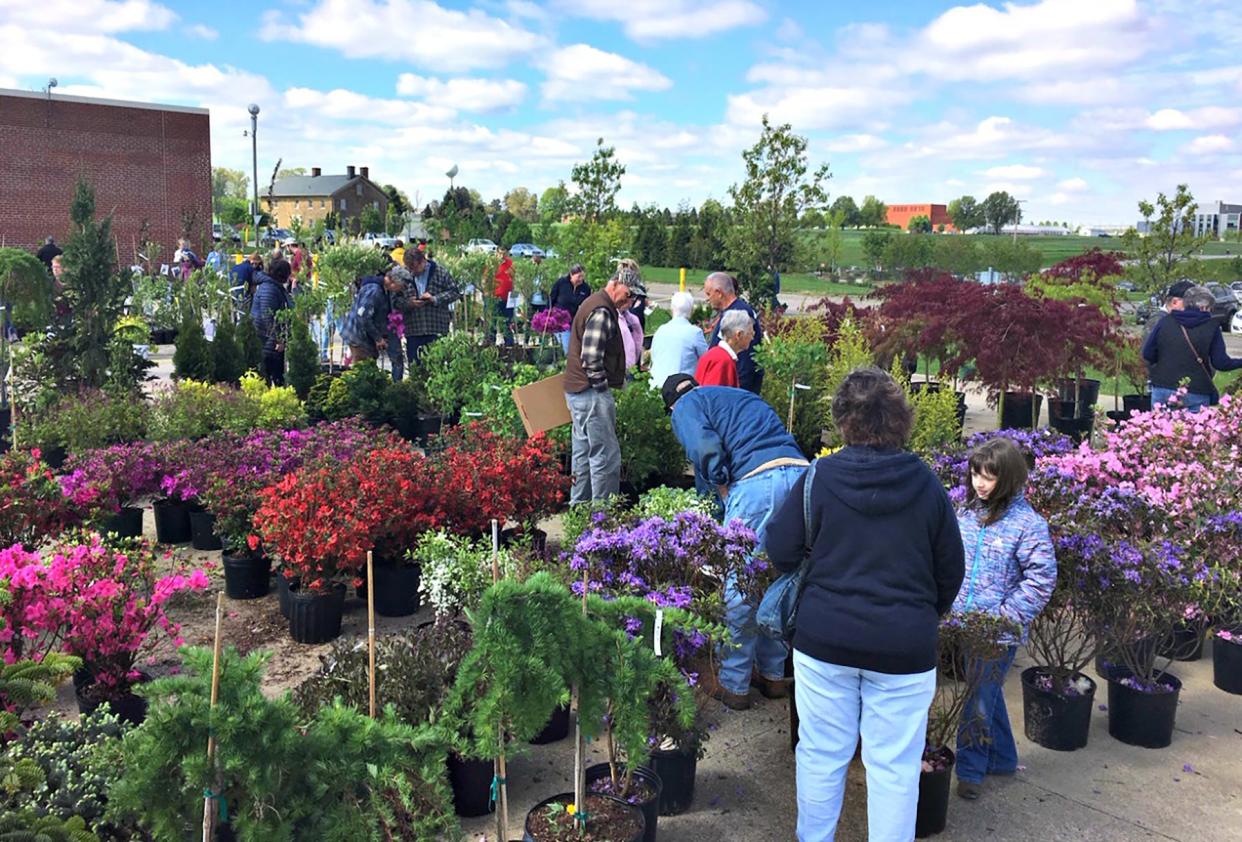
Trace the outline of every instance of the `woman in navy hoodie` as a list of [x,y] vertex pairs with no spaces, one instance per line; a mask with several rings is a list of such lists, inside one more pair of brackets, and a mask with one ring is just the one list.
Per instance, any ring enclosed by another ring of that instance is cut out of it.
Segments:
[[803,498],[806,476],[799,480],[767,527],[767,552],[776,569],[785,572],[799,569],[809,528],[811,551],[792,642],[800,726],[797,750],[798,841],[809,842],[833,840],[841,808],[847,769],[861,736],[867,779],[870,840],[912,840],[928,714],[936,683],[936,644],[939,620],[951,608],[963,578],[963,548],[954,511],[941,482],[919,458],[905,450],[914,416],[901,388],[884,371],[868,367],[848,374],[832,400],[832,417],[846,447],[818,461],[811,490],[811,524],[804,524]]

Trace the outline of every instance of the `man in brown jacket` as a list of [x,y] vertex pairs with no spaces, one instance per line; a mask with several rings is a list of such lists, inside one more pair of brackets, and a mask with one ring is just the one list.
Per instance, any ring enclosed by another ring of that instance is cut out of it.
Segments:
[[647,294],[638,273],[630,268],[621,266],[604,288],[581,302],[572,324],[565,376],[566,400],[572,419],[572,459],[573,481],[570,503],[606,498],[619,492],[621,457],[616,431],[616,409],[612,389],[621,389],[625,381],[625,354],[620,332],[618,308],[634,297]]

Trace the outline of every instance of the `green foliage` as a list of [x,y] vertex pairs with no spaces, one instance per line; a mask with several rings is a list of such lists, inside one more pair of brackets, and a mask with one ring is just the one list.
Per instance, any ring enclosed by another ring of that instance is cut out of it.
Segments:
[[786,268],[793,255],[794,233],[803,212],[809,208],[823,206],[828,198],[822,184],[830,177],[828,166],[823,164],[812,172],[808,170],[806,138],[794,134],[790,125],[771,126],[766,113],[762,120],[762,135],[756,144],[742,153],[746,176],[742,184],[730,186],[729,192],[734,202],[734,223],[726,237],[729,263],[742,287],[753,301],[767,302],[772,294],[770,270]]
[[934,238],[926,234],[918,233],[902,234],[898,233],[888,238],[881,260],[885,270],[892,272],[901,272],[907,269],[925,268],[933,264]]
[[179,327],[173,359],[175,380],[194,380],[204,382],[214,382],[214,364],[210,348],[205,337],[200,318],[187,310]]
[[862,238],[862,249],[867,261],[868,268],[873,271],[879,269],[883,263],[891,240],[896,239],[891,231],[879,229],[866,231]]
[[428,372],[426,390],[430,405],[443,416],[447,417],[459,412],[467,405],[483,400],[483,385],[491,374],[499,370],[499,354],[494,346],[481,347],[467,334],[459,332],[440,338],[423,350],[422,367]]
[[18,436],[23,446],[62,447],[75,452],[143,439],[146,435],[150,424],[150,409],[141,394],[106,391],[91,391],[62,397],[57,402],[38,411],[28,411],[18,417]]
[[288,386],[281,387],[269,386],[256,372],[248,372],[241,377],[240,384],[242,394],[257,406],[256,427],[270,430],[289,429],[301,426],[306,420],[303,406],[292,387]]
[[604,500],[593,500],[570,505],[561,517],[562,535],[562,546],[568,548],[573,547],[581,536],[594,525],[594,518],[598,514],[601,521],[607,523],[614,522],[626,512],[626,500],[618,495],[614,495]]
[[645,335],[654,335],[655,331],[672,319],[672,314],[670,310],[663,307],[655,307],[647,316],[644,325],[644,331]]
[[[117,394],[141,394],[140,384],[148,379],[147,371],[156,365],[135,351],[134,342],[123,333],[118,332],[109,343],[109,367],[108,376],[104,386],[104,390]],[[141,327],[146,332],[146,326],[144,322]]]
[[24,329],[41,329],[47,324],[52,312],[53,281],[44,264],[36,257],[23,249],[0,247],[0,302],[12,308],[9,315],[14,325]]
[[327,420],[326,411],[326,405],[331,386],[340,372],[335,376],[325,373],[320,373],[315,379],[307,395],[305,402],[305,408],[308,420],[313,424]]
[[[430,732],[399,723],[391,709],[375,721],[348,707],[336,705],[317,709],[310,721],[302,721],[298,708],[287,695],[270,700],[261,691],[263,655],[240,656],[231,647],[222,654],[217,706],[210,708],[212,652],[204,648],[184,649],[185,673],[153,682],[143,690],[152,703],[145,724],[124,737],[125,771],[111,792],[111,814],[136,818],[159,839],[191,838],[202,824],[203,791],[214,792],[227,803],[231,824],[241,840],[345,840],[382,837],[379,825],[386,819],[376,803],[391,803],[395,788],[406,797],[416,793],[417,809],[401,816],[413,823],[404,838],[429,841],[457,828],[444,781],[444,752]],[[204,749],[209,732],[216,737],[216,767],[209,766]]]
[[235,335],[239,356],[241,360],[243,371],[260,371],[262,366],[262,341],[258,334],[253,322],[248,314],[243,314],[237,325]]
[[0,735],[16,730],[25,709],[52,701],[56,694],[56,687],[71,675],[74,670],[81,666],[81,661],[77,658],[52,651],[40,661],[20,660],[10,664],[0,665]]
[[388,397],[392,384],[391,376],[379,369],[375,360],[363,360],[356,363],[331,383],[324,406],[324,415],[330,422],[360,415],[370,423],[377,426],[386,423],[390,420],[391,405]]
[[[458,616],[476,609],[480,598],[492,582],[492,553],[490,540],[475,540],[440,530],[423,534],[410,554],[423,566],[418,590],[434,609],[437,616]],[[496,557],[503,577],[511,577],[518,571],[513,555],[506,549],[501,549]]]
[[1021,221],[1021,210],[1019,202],[1005,191],[995,191],[986,197],[979,207],[987,226],[992,230],[994,234],[999,235],[1005,225],[1016,224]]
[[909,222],[906,229],[912,233],[932,233],[932,226],[930,218],[926,215],[914,215]]
[[957,415],[957,397],[955,392],[943,386],[938,390],[914,390],[899,355],[895,356],[889,373],[902,388],[913,410],[914,422],[908,447],[914,452],[921,455],[929,456],[959,442],[961,437],[961,428]]
[[519,217],[515,217],[507,225],[501,238],[501,243],[503,247],[508,248],[516,243],[531,242],[533,236],[530,226],[527,221]]
[[1155,204],[1141,199],[1137,206],[1148,230],[1143,236],[1133,228],[1126,231],[1122,238],[1127,249],[1137,261],[1136,274],[1144,289],[1151,291],[1162,290],[1180,278],[1183,264],[1213,238],[1209,235],[1195,236],[1194,221],[1197,205],[1186,184],[1178,184],[1174,195],[1170,198],[1162,192],[1158,193]]
[[569,194],[563,180],[556,185],[545,189],[539,198],[538,205],[539,217],[542,224],[546,226],[561,222],[569,207]]
[[79,817],[86,827],[106,839],[130,839],[133,828],[131,824],[106,820],[105,813],[112,786],[121,774],[122,764],[120,737],[132,727],[118,720],[106,706],[72,721],[53,714],[33,724],[19,740],[9,745],[0,757],[0,815],[27,810],[63,820]]
[[712,498],[699,495],[695,490],[660,486],[647,491],[640,496],[638,503],[632,510],[631,515],[638,519],[657,517],[672,522],[678,514],[687,511],[696,511],[709,517],[714,516],[716,505]]
[[319,275],[319,285],[325,299],[334,301],[339,308],[348,306],[353,297],[353,285],[358,278],[383,272],[391,262],[388,255],[384,250],[354,242],[345,242],[327,248],[318,256],[316,264]]
[[654,477],[680,475],[684,466],[684,452],[672,430],[672,425],[659,392],[649,387],[650,374],[642,373],[618,392],[614,392],[616,404],[617,433],[622,457],[622,478],[640,489]]
[[0,817],[0,842],[98,842],[99,837],[87,830],[83,819],[77,816],[67,819],[60,819],[49,816],[41,816],[34,810],[25,810]]
[[984,261],[993,269],[1011,278],[1020,278],[1038,270],[1042,263],[1042,258],[1039,252],[1027,242],[1022,240],[1016,241],[1007,237],[994,237],[986,241],[983,250]]
[[426,392],[424,378],[412,376],[391,384],[387,397],[389,406],[388,415],[391,423],[404,438],[413,439],[418,430],[418,416],[429,414],[430,408]]
[[819,318],[792,319],[790,330],[766,335],[764,342],[756,349],[756,360],[766,371],[761,395],[784,422],[789,425],[790,397],[796,383],[811,388],[797,390],[791,432],[805,454],[814,454],[820,449],[824,410],[822,403],[827,388],[829,349],[825,341],[824,323]]
[[848,374],[859,367],[874,365],[873,353],[861,329],[852,319],[847,317],[840,325],[837,339],[830,352],[827,370],[823,383],[823,391],[821,401],[822,415],[827,436],[826,446],[831,447],[839,447],[844,444],[832,420],[831,403],[838,389]]
[[231,318],[224,318],[219,322],[211,345],[213,368],[213,378],[216,382],[237,383],[245,370],[239,347],[236,340],[235,328]]
[[[984,210],[974,197],[969,195],[964,195],[949,202],[947,212],[953,222],[955,228],[961,233],[971,229],[982,227],[986,220]],[[939,268],[950,268],[943,266]]]
[[286,350],[286,363],[287,367],[286,382],[293,388],[300,399],[305,400],[318,373],[319,356],[317,347],[311,336],[307,320],[298,313],[294,313],[288,320],[288,340]]
[[621,177],[626,173],[626,167],[615,159],[615,147],[605,147],[603,138],[599,138],[590,162],[575,164],[571,171],[571,179],[577,186],[577,192],[569,198],[572,209],[586,220],[592,222],[599,222],[615,210],[615,199],[621,184]]
[[935,238],[933,245],[933,265],[938,268],[960,276],[971,275],[985,268],[975,237],[960,235],[949,235]]

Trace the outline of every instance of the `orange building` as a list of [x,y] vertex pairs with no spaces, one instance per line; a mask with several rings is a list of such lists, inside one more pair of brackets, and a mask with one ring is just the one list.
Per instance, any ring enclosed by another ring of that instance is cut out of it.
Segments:
[[955,231],[945,204],[906,204],[904,205],[887,205],[887,223],[897,226],[903,230],[907,230],[911,219],[917,216],[925,216],[930,219],[933,231],[938,231],[943,224],[945,231]]

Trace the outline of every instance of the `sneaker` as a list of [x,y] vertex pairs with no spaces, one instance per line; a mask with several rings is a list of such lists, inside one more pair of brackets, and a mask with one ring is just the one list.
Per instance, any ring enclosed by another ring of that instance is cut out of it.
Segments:
[[726,690],[719,686],[712,692],[712,697],[722,702],[724,705],[732,710],[739,711],[748,710],[751,706],[751,700],[749,694],[736,694]]
[[963,799],[972,801],[978,799],[981,794],[981,785],[977,783],[973,783],[959,780],[957,784],[957,795]]

